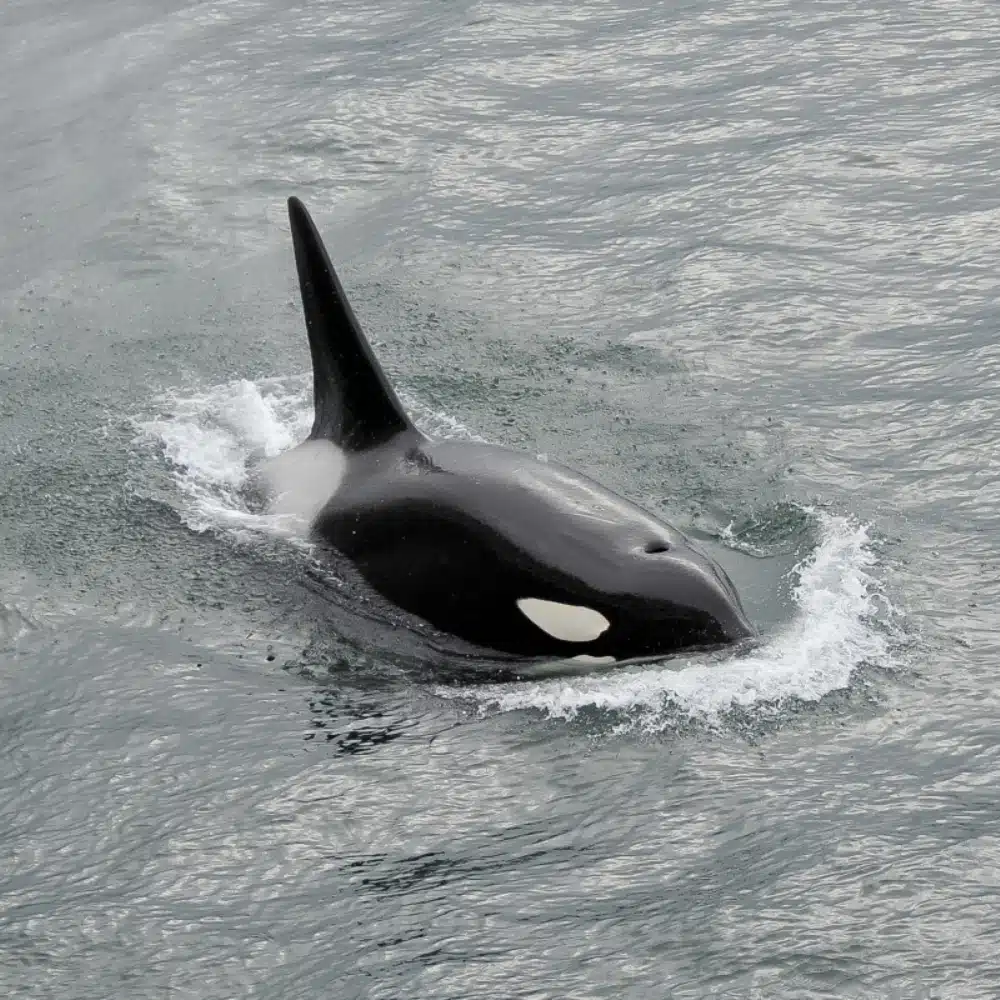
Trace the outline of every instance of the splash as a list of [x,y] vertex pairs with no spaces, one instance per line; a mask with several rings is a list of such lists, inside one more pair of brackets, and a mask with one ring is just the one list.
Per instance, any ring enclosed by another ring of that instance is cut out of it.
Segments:
[[880,584],[871,573],[877,562],[867,527],[845,517],[806,509],[818,522],[821,540],[815,550],[794,569],[796,616],[782,632],[749,653],[725,657],[679,657],[653,667],[645,666],[599,674],[526,683],[485,685],[459,692],[443,688],[437,692],[444,698],[471,700],[482,715],[534,708],[552,718],[572,719],[584,710],[596,710],[614,714],[619,720],[617,728],[656,732],[675,727],[679,718],[716,725],[732,710],[750,709],[756,713],[774,713],[790,702],[817,702],[830,693],[848,688],[855,670],[863,663],[888,665],[889,637],[875,620],[883,601]]
[[308,385],[304,377],[251,381],[239,380],[189,395],[169,392],[154,401],[161,412],[152,418],[134,420],[140,439],[157,447],[165,456],[181,498],[179,513],[187,526],[199,532],[215,528],[283,534],[300,532],[299,527],[284,517],[254,513],[243,493],[254,461],[277,456],[307,437],[312,417],[308,399]]

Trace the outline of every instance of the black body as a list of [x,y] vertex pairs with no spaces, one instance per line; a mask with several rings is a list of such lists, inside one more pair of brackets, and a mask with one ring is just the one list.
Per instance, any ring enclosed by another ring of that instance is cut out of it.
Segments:
[[[664,654],[692,646],[730,642],[754,634],[726,573],[675,529],[590,480],[563,467],[486,444],[429,440],[415,429],[386,380],[348,304],[316,229],[303,204],[293,197],[289,211],[314,369],[315,421],[310,439],[332,442],[345,453],[344,472],[335,491],[313,520],[313,531],[350,560],[368,582],[387,599],[444,631],[489,649],[526,656],[586,656],[624,658]],[[517,602],[525,597],[598,612],[608,623],[599,635],[584,640],[560,638],[521,611]]]

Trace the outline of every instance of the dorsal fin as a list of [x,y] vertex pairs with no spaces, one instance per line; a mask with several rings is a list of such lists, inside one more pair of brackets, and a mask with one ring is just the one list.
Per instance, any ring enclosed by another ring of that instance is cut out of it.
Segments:
[[374,355],[347,300],[313,220],[300,200],[292,196],[287,203],[314,374],[314,421],[310,439],[327,439],[347,451],[359,451],[376,446],[413,427]]

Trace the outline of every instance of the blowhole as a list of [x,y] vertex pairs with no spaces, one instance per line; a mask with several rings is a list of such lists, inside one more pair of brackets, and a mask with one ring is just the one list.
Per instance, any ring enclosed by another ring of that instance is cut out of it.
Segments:
[[644,552],[648,554],[656,554],[668,552],[670,547],[667,542],[658,539],[647,542],[644,548]]

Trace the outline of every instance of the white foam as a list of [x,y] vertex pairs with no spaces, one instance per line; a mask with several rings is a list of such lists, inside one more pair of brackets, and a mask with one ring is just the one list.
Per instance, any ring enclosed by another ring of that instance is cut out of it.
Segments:
[[138,419],[134,423],[142,439],[160,446],[180,492],[178,511],[187,525],[197,531],[223,527],[287,534],[302,532],[297,519],[277,514],[251,513],[241,493],[256,461],[281,455],[307,437],[312,418],[308,379],[298,377],[289,379],[270,379],[257,382],[238,380],[187,395],[169,391],[153,402],[161,413],[151,419]]
[[848,688],[854,671],[864,662],[887,665],[889,654],[886,634],[874,620],[881,598],[880,586],[870,572],[876,562],[866,527],[841,516],[811,511],[820,524],[821,540],[815,551],[795,569],[797,614],[786,628],[747,654],[677,657],[656,666],[643,665],[599,674],[474,687],[469,689],[440,688],[438,694],[449,699],[471,699],[481,714],[536,709],[553,718],[570,719],[586,708],[619,713],[621,727],[660,731],[676,724],[677,715],[717,724],[722,714],[735,708],[750,708],[759,712],[775,711],[790,700],[815,702],[834,691]]

